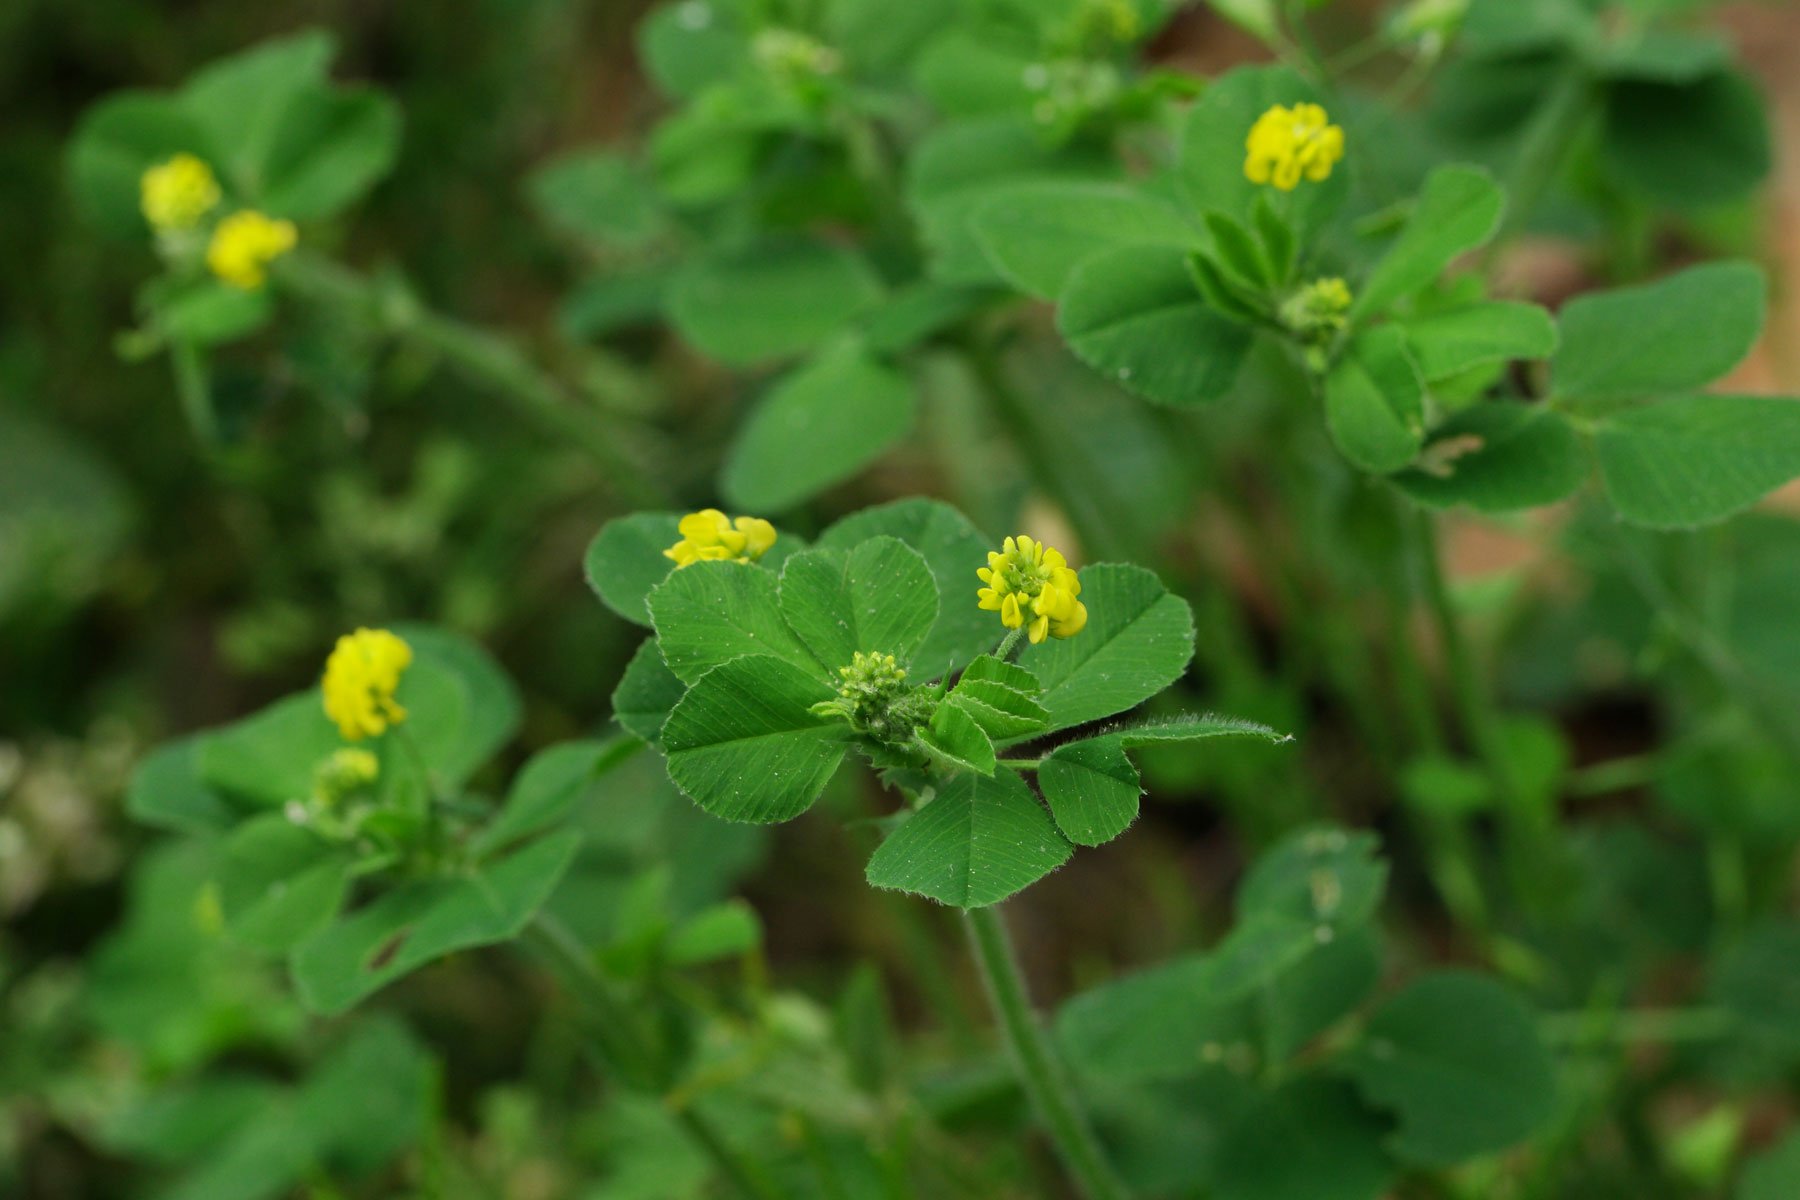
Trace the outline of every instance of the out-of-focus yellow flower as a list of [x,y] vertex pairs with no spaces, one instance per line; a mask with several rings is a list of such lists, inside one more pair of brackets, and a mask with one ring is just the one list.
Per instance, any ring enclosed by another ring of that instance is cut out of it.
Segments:
[[193,154],[182,152],[146,170],[140,179],[140,207],[148,223],[158,232],[187,230],[193,227],[219,203],[221,192],[217,180],[208,164]]
[[662,552],[681,568],[700,561],[726,561],[755,562],[776,542],[777,532],[767,520],[742,515],[733,520],[717,509],[706,509],[683,517],[678,527],[683,539]]
[[1064,639],[1080,632],[1087,622],[1087,609],[1078,598],[1082,587],[1078,577],[1060,552],[1024,535],[1006,538],[1001,551],[988,554],[988,565],[976,572],[985,586],[978,591],[979,608],[1000,613],[1003,625],[1012,629],[1024,628],[1031,643],[1042,643],[1048,635]]
[[1270,184],[1284,191],[1292,191],[1303,178],[1317,183],[1326,180],[1344,153],[1344,134],[1341,127],[1329,123],[1326,111],[1319,104],[1299,103],[1291,107],[1276,105],[1263,114],[1252,127],[1246,141],[1245,176],[1255,184]]
[[1328,339],[1344,329],[1353,298],[1345,281],[1339,277],[1321,277],[1299,287],[1282,303],[1279,314],[1282,324],[1304,340]]
[[220,222],[214,231],[206,255],[207,265],[216,276],[228,284],[247,290],[259,289],[265,284],[268,264],[292,250],[297,241],[297,232],[293,222],[271,218],[256,210],[243,210],[232,214]]
[[394,700],[403,671],[409,666],[414,655],[405,641],[389,631],[361,628],[340,638],[328,659],[322,682],[323,708],[346,739],[354,741],[381,734],[407,717],[407,711]]

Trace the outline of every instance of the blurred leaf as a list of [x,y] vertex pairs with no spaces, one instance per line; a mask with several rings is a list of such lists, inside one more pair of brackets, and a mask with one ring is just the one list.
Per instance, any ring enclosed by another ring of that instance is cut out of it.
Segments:
[[1193,245],[1196,233],[1168,204],[1125,185],[1078,181],[1037,181],[1010,185],[993,191],[973,211],[970,224],[980,245],[1000,273],[1023,292],[1042,300],[1055,301],[1074,269],[1085,259],[1115,246],[1145,243],[1182,247]]
[[528,181],[528,196],[541,218],[565,233],[597,247],[614,250],[636,250],[664,235],[666,222],[649,181],[643,178],[635,164],[617,152],[605,149],[592,149],[569,153],[534,171]]
[[1800,926],[1789,922],[1765,921],[1742,936],[1714,966],[1709,990],[1712,996],[1764,1045],[1776,1050],[1785,1058],[1800,1057]]
[[1746,1164],[1734,1193],[1734,1200],[1787,1200],[1800,1192],[1800,1133],[1790,1133],[1772,1147],[1751,1158]]
[[750,414],[731,449],[719,483],[723,493],[736,508],[770,513],[787,510],[833,485],[855,476],[911,431],[917,410],[913,387],[904,373],[870,359],[852,345],[825,351],[776,383]]
[[1506,301],[1488,301],[1465,307],[1418,317],[1403,322],[1411,352],[1427,382],[1441,381],[1486,363],[1551,357],[1558,345],[1558,332],[1554,321],[1546,310],[1535,304]]
[[1606,419],[1593,437],[1608,497],[1621,516],[1633,524],[1656,529],[1685,528],[1717,522],[1739,511],[1800,474],[1800,402],[1792,398],[1702,395],[1679,398],[1621,412]]
[[1745,357],[1761,332],[1765,313],[1766,280],[1761,270],[1747,263],[1720,262],[1690,268],[1649,284],[1583,295],[1569,302],[1559,314],[1562,341],[1552,363],[1554,393],[1558,399],[1583,402],[1671,395],[1700,388],[1726,374]]
[[[1289,68],[1275,66],[1238,66],[1214,81],[1191,109],[1181,134],[1180,181],[1193,211],[1217,211],[1240,220],[1249,220],[1254,203],[1270,189],[1252,182],[1245,176],[1246,139],[1255,122],[1272,106],[1324,101],[1317,91]],[[1288,223],[1294,226],[1300,245],[1308,247],[1348,197],[1350,166],[1358,152],[1352,140],[1345,156],[1325,182],[1306,181],[1282,199]]]
[[565,823],[573,809],[597,795],[608,772],[632,752],[632,742],[617,738],[610,740],[582,740],[555,744],[533,755],[517,773],[497,814],[469,844],[470,853],[480,859],[521,839]]
[[1181,255],[1168,246],[1124,246],[1085,259],[1066,281],[1057,310],[1057,327],[1077,357],[1112,382],[1148,400],[1175,406],[1189,406],[1220,398],[1232,387],[1250,345],[1250,331],[1206,306]]
[[1405,335],[1397,326],[1383,325],[1359,334],[1324,382],[1326,425],[1337,448],[1357,467],[1376,474],[1390,474],[1411,464],[1420,450],[1423,436],[1423,387],[1416,367],[1407,352]]
[[1373,918],[1386,886],[1388,867],[1379,857],[1376,835],[1321,826],[1292,833],[1259,857],[1237,888],[1236,905],[1241,916],[1277,916],[1342,932],[1365,924]]
[[328,1015],[345,1011],[362,999],[421,966],[453,952],[516,938],[560,880],[580,841],[580,834],[567,830],[541,839],[462,878],[421,881],[404,885],[347,914],[297,947],[289,963],[300,998],[310,1009]]
[[1342,1082],[1317,1076],[1301,1076],[1284,1083],[1241,1114],[1223,1136],[1213,1179],[1214,1194],[1221,1200],[1373,1200],[1385,1194],[1396,1172],[1382,1148],[1385,1125],[1358,1103],[1355,1094]]
[[652,622],[646,601],[652,590],[675,570],[674,562],[662,553],[682,539],[678,529],[680,515],[672,513],[638,513],[609,520],[590,544],[584,558],[584,574],[590,586],[608,607],[629,621],[648,627]]
[[210,144],[205,130],[184,105],[171,96],[148,92],[118,92],[97,102],[84,113],[70,144],[67,161],[71,187],[77,206],[96,227],[111,237],[149,241],[151,231],[140,209],[140,182],[144,171],[182,151],[205,157]]
[[1533,1013],[1506,987],[1492,978],[1457,970],[1429,973],[1381,1005],[1371,1017],[1362,1042],[1348,1057],[1347,1068],[1369,1102],[1394,1110],[1401,1125],[1390,1145],[1396,1154],[1409,1163],[1439,1168],[1505,1149],[1544,1127],[1557,1112],[1557,1085],[1553,1062],[1539,1036]]
[[1741,200],[1768,176],[1773,160],[1771,131],[1766,106],[1756,85],[1739,70],[1722,70],[1689,83],[1618,81],[1607,89],[1604,133],[1599,142],[1602,159],[1615,175],[1656,203],[1684,209]]
[[269,154],[270,167],[261,192],[261,206],[272,215],[304,221],[334,216],[356,202],[391,170],[400,145],[400,116],[396,104],[386,96],[371,89],[346,89],[306,96],[288,108],[275,131]]
[[1355,295],[1351,316],[1362,317],[1385,311],[1390,305],[1434,282],[1457,257],[1486,243],[1498,230],[1505,200],[1498,186],[1484,169],[1454,165],[1437,168],[1430,174],[1398,239],[1385,253]]
[[733,77],[747,60],[748,39],[734,4],[726,0],[682,0],[654,8],[638,27],[638,55],[654,81],[669,97],[690,99],[717,82]]
[[682,336],[700,351],[730,366],[748,366],[780,359],[808,351],[882,297],[880,282],[861,256],[836,244],[812,240],[766,241],[741,250],[697,260],[675,278],[668,298],[669,316]]
[[229,935],[241,943],[269,953],[284,953],[322,928],[336,915],[347,893],[355,856],[348,847],[334,846],[312,831],[296,825],[281,813],[254,818],[239,825],[225,842],[218,866],[219,901]]
[[1420,457],[1423,464],[1391,476],[1394,485],[1418,502],[1439,509],[1463,504],[1482,513],[1503,513],[1552,504],[1576,492],[1592,470],[1587,452],[1569,422],[1553,409],[1499,401],[1480,403],[1455,414],[1436,429]]
[[212,63],[192,75],[180,92],[180,100],[209,136],[210,152],[203,155],[243,198],[258,197],[276,164],[273,154],[277,130],[289,108],[329,89],[329,68],[336,51],[334,37],[324,30],[309,30],[286,37],[272,39]]

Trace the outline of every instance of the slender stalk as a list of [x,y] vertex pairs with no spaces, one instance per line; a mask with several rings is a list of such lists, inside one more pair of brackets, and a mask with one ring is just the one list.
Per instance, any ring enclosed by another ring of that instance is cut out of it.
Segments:
[[1049,1133],[1061,1161],[1086,1200],[1126,1200],[1129,1194],[1115,1175],[1072,1088],[1066,1072],[1031,1006],[1010,935],[995,907],[965,910],[964,917],[971,944],[986,982],[992,1006],[1010,1050],[1023,1087]]
[[[604,1063],[627,1079],[642,1080],[655,1075],[654,1055],[644,1039],[636,1015],[599,972],[579,940],[557,917],[540,911],[527,929],[527,938],[553,963],[564,982],[586,1004],[596,1018],[594,1030],[595,1048]],[[671,1111],[678,1124],[740,1195],[755,1200],[782,1200],[782,1195],[757,1164],[743,1156],[721,1137],[704,1115],[688,1104]]]
[[536,366],[509,341],[486,330],[431,311],[409,297],[397,301],[376,283],[332,261],[309,255],[295,255],[283,263],[279,279],[284,286],[319,303],[361,309],[395,337],[434,352],[473,382],[510,403],[514,409],[550,434],[580,446],[603,469],[610,485],[629,503],[652,506],[665,499],[664,490],[651,480],[631,454],[569,394],[560,382]]
[[170,343],[169,352],[178,396],[183,413],[196,439],[209,449],[219,446],[220,434],[204,362],[199,352],[191,342],[178,340]]
[[1548,1042],[1559,1045],[1702,1042],[1716,1040],[1730,1034],[1734,1024],[1733,1016],[1724,1009],[1703,1007],[1687,1009],[1651,1009],[1603,1014],[1580,1012],[1546,1014],[1538,1019],[1540,1034]]

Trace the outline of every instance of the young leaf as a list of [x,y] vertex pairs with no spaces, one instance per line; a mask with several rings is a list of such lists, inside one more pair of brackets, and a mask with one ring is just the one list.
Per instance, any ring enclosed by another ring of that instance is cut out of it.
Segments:
[[289,963],[300,998],[313,1011],[328,1015],[346,1011],[361,999],[424,964],[455,951],[516,938],[556,886],[580,843],[579,833],[567,830],[538,840],[467,877],[428,880],[404,885],[342,918],[297,946]]
[[613,714],[623,728],[650,745],[660,747],[662,727],[669,713],[685,693],[686,685],[666,667],[656,637],[645,638],[634,654],[612,696]]
[[1585,295],[1572,300],[1560,311],[1561,345],[1552,362],[1552,386],[1558,399],[1584,402],[1662,396],[1698,389],[1728,373],[1748,352],[1763,328],[1766,282],[1761,270],[1747,263],[1713,263],[1687,269],[1650,284]]
[[910,665],[938,617],[938,598],[935,580],[921,555],[893,536],[879,536],[865,541],[846,554],[832,549],[814,549],[795,555],[784,566],[779,585],[780,610],[789,627],[823,665],[832,670],[850,664],[856,652],[893,655],[903,668]]
[[1593,439],[1609,499],[1622,517],[1633,524],[1656,529],[1687,528],[1716,522],[1734,514],[1800,474],[1800,400],[1775,397],[1701,395],[1680,398],[1616,413],[1601,424]]
[[977,241],[999,272],[1023,292],[1041,300],[1055,300],[1076,266],[1096,253],[1122,245],[1149,244],[1184,247],[1194,243],[1195,233],[1168,204],[1125,185],[1080,181],[1034,181],[998,189],[975,208],[970,221]]
[[1558,340],[1556,325],[1547,311],[1536,304],[1505,301],[1488,301],[1457,309],[1403,321],[1409,348],[1427,383],[1448,379],[1481,364],[1519,359],[1544,359],[1556,351]]
[[773,656],[787,661],[820,682],[830,679],[830,672],[794,633],[783,618],[779,602],[779,575],[765,566],[725,561],[702,561],[673,572],[650,593],[649,604],[665,663],[678,678],[691,685],[712,668],[744,655]]
[[[402,621],[390,627],[414,650],[413,684],[404,677],[397,697],[412,710],[407,720],[412,737],[438,777],[453,786],[465,780],[509,742],[518,730],[522,707],[517,687],[483,647],[466,637],[434,626]],[[453,723],[443,718],[426,721],[439,707],[448,709],[437,696],[426,694],[428,689],[445,693],[453,688],[460,702],[454,706],[458,719]],[[432,674],[440,671],[450,679],[446,685],[429,683]]]
[[852,251],[825,241],[790,238],[766,241],[732,253],[699,259],[675,279],[669,297],[669,316],[683,337],[700,351],[727,365],[748,367],[808,351],[881,297],[881,283],[867,263]]
[[661,732],[671,778],[699,807],[726,820],[759,823],[785,822],[808,809],[835,773],[846,751],[842,725],[825,721],[810,711],[811,706],[831,698],[834,692],[817,677],[782,659],[755,654],[726,661],[700,676],[671,713]]
[[975,576],[993,543],[954,508],[939,501],[915,497],[869,508],[838,521],[819,536],[820,547],[847,551],[872,537],[887,535],[898,538],[922,556],[935,579],[940,600],[937,620],[914,658],[925,679],[968,662],[997,642],[993,614],[978,609],[973,598],[980,585]]
[[972,660],[959,679],[959,685],[981,682],[997,683],[1026,695],[1035,696],[1042,690],[1042,684],[1032,673],[1017,665],[989,654],[984,654]]
[[1187,602],[1168,593],[1154,573],[1140,567],[1120,564],[1101,564],[1081,569],[1082,599],[1089,611],[1088,625],[1078,635],[1027,647],[1020,663],[1040,680],[1044,689],[1039,699],[1050,715],[1050,731],[1066,728],[1122,712],[1163,690],[1182,675],[1193,652],[1194,626]]
[[1379,326],[1359,334],[1325,381],[1325,416],[1330,435],[1344,456],[1361,469],[1378,474],[1389,474],[1410,464],[1417,455],[1423,440],[1423,385],[1407,352],[1405,334],[1396,326]]
[[1189,275],[1184,256],[1170,247],[1131,245],[1088,258],[1072,273],[1060,298],[1056,325],[1074,353],[1092,368],[1133,393],[1159,403],[1186,407],[1221,397],[1234,383],[1250,344],[1249,330],[1209,309]]
[[1000,741],[1016,739],[1043,731],[1048,725],[1048,714],[1032,695],[994,681],[968,678],[966,673],[947,698],[946,702],[965,711],[990,738]]
[[913,388],[904,374],[867,358],[857,347],[846,345],[824,352],[777,383],[752,412],[730,450],[720,482],[723,494],[735,507],[753,511],[782,512],[859,472],[911,431],[917,408]]
[[[1239,221],[1222,213],[1207,212],[1203,219],[1211,241],[1211,257],[1221,270],[1236,283],[1250,289],[1267,289],[1276,279],[1275,267],[1266,260],[1262,246]],[[1260,197],[1258,207],[1263,207]]]
[[1355,295],[1352,318],[1382,312],[1395,301],[1421,289],[1438,278],[1456,257],[1487,242],[1497,231],[1505,201],[1501,191],[1484,169],[1464,166],[1439,167],[1428,176],[1410,219],[1395,244],[1390,248]]
[[1137,771],[1116,738],[1103,738],[1062,745],[1039,763],[1037,780],[1059,828],[1076,845],[1099,846],[1122,833],[1137,818],[1141,788]]
[[1467,971],[1447,970],[1430,973],[1384,1003],[1371,1018],[1362,1042],[1345,1063],[1358,1089],[1370,1103],[1393,1110],[1401,1124],[1389,1147],[1406,1162],[1432,1168],[1448,1168],[1466,1159],[1503,1150],[1536,1132],[1557,1113],[1555,1067],[1539,1036],[1533,1014],[1513,992],[1494,979]]
[[1503,513],[1555,503],[1573,493],[1587,477],[1591,466],[1578,436],[1565,418],[1549,408],[1497,401],[1479,404],[1454,415],[1437,428],[1421,457],[1423,465],[1391,476],[1394,485],[1419,502],[1437,508],[1463,504],[1483,513]]
[[1386,1193],[1397,1171],[1381,1147],[1386,1125],[1360,1104],[1351,1088],[1336,1080],[1312,1074],[1289,1080],[1248,1108],[1221,1134],[1221,1147],[1213,1174],[1213,1194],[1219,1200],[1374,1200]]
[[1000,902],[1057,868],[1073,853],[1070,844],[1058,833],[1022,778],[1003,768],[992,777],[960,774],[888,836],[868,862],[867,879],[873,886],[917,893],[950,905],[965,908],[983,907]]
[[952,770],[971,771],[983,776],[993,776],[997,761],[992,742],[976,719],[960,705],[943,703],[935,710],[928,726],[919,729],[916,735],[920,746],[938,763]]

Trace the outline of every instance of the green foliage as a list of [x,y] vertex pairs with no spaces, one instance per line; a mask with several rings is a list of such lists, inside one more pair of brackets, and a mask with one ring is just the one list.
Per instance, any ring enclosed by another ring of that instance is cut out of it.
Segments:
[[873,886],[916,893],[956,907],[973,908],[995,904],[1035,882],[1064,863],[1072,853],[1022,779],[1013,771],[1000,769],[990,778],[967,773],[955,776],[942,791],[889,835],[868,863],[867,877]]

